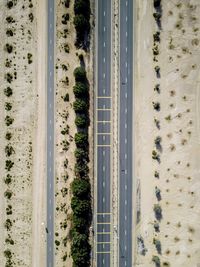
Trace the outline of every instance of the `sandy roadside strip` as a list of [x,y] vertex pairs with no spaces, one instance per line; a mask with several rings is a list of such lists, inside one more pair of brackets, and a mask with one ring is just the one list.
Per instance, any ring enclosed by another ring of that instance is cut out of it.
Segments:
[[37,267],[46,265],[46,235],[45,231],[46,221],[46,171],[45,167],[46,155],[46,92],[46,38],[47,32],[46,27],[47,15],[46,0],[38,0],[36,5],[37,23],[37,52],[36,50],[37,58],[37,81],[38,101],[38,105],[37,124],[35,133],[34,158],[33,185],[33,232],[32,261],[32,266]]

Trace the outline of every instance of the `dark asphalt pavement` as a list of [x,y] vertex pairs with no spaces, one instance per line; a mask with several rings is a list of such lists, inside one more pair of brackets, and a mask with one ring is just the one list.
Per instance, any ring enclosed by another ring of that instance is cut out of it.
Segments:
[[111,118],[111,110],[111,0],[97,0],[98,24],[98,35],[97,39],[98,44],[97,57],[97,81],[96,104],[97,113],[96,122],[96,136],[97,164],[97,203],[96,226],[95,225],[96,233],[96,253],[97,267],[110,267],[110,252],[111,210],[111,187],[110,183],[111,171]]
[[132,222],[132,183],[133,175],[132,164],[133,142],[132,138],[133,130],[132,131],[133,123],[133,118],[132,113],[133,103],[133,0],[120,0],[120,139],[120,175],[119,173],[120,181],[119,193],[120,197],[119,222],[119,267],[132,267],[132,233],[133,229]]

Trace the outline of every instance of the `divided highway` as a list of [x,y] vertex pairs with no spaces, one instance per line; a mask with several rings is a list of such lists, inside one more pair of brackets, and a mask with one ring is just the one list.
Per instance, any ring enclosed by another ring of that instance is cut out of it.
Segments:
[[54,28],[54,19],[55,14],[54,9],[54,0],[48,0],[47,4],[48,6],[48,41],[47,48],[48,52],[47,59],[47,159],[46,157],[47,163],[47,267],[54,267],[54,40]]
[[132,167],[133,137],[132,138],[133,131],[132,129],[133,125],[133,118],[132,113],[133,103],[133,28],[134,30],[133,21],[133,0],[120,0],[120,71],[120,86],[119,84],[120,92],[120,123],[119,127],[120,131],[119,136],[119,144],[120,154],[119,165],[120,163],[119,174],[119,223],[119,267],[132,267],[132,233],[133,229],[132,220],[132,182],[133,172]]
[[112,153],[111,148],[111,133],[112,105],[111,82],[111,0],[96,0],[97,16],[98,29],[97,36],[97,74],[96,81],[97,79],[96,102],[96,128],[95,126],[96,142],[96,166],[95,166],[97,173],[96,205],[95,224],[96,255],[95,255],[97,267],[110,267],[111,253],[111,209],[111,157]]

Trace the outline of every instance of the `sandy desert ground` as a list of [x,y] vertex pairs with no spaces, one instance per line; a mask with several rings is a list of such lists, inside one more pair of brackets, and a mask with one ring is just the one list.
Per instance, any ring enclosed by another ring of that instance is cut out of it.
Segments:
[[[199,19],[200,5],[198,0],[191,1],[187,0],[180,1],[176,0],[161,0],[161,10],[156,10],[153,5],[153,1],[137,1],[137,16],[136,87],[135,97],[136,101],[136,148],[135,153],[136,159],[137,197],[137,216],[135,254],[135,266],[149,266],[196,267],[200,262],[200,228],[199,224],[200,216],[199,195],[200,183],[200,169],[199,160],[200,156],[199,121],[200,90],[199,86],[200,38],[200,23]],[[161,13],[159,26],[159,16],[152,13]]]
[[[33,242],[40,244],[42,237],[44,242],[44,225],[42,229],[41,223],[45,216],[40,212],[36,211],[38,205],[42,205],[44,195],[42,190],[38,190],[41,186],[44,176],[44,164],[43,151],[39,159],[37,156],[39,148],[45,151],[42,129],[44,113],[44,90],[41,91],[43,79],[38,83],[39,76],[37,71],[38,63],[36,52],[38,45],[38,17],[36,13],[36,7],[41,7],[37,0],[29,1],[0,1],[0,13],[1,23],[0,36],[1,40],[0,61],[1,72],[0,77],[1,82],[0,99],[1,118],[0,119],[1,127],[0,131],[1,136],[0,153],[1,162],[0,169],[1,176],[0,185],[0,195],[1,199],[0,203],[0,231],[1,235],[0,250],[0,258],[1,266],[32,266],[32,246]],[[37,231],[38,235],[33,240],[33,232]],[[33,189],[37,189],[37,194]],[[38,112],[41,114],[39,119]],[[44,251],[40,249],[41,254]]]

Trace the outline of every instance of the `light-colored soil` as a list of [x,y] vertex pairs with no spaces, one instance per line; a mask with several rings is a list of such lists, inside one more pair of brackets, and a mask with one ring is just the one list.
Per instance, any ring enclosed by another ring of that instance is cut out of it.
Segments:
[[[38,153],[37,146],[40,147],[40,141],[44,142],[43,138],[37,142],[37,138],[40,127],[38,129],[38,103],[40,104],[39,112],[41,109],[41,103],[44,95],[40,94],[41,86],[37,86],[37,59],[36,55],[37,43],[37,23],[36,10],[37,0],[31,1],[14,1],[14,5],[11,9],[7,9],[5,0],[0,2],[0,9],[1,27],[0,32],[1,44],[0,57],[1,77],[0,75],[1,87],[0,93],[1,113],[0,122],[1,126],[0,133],[1,137],[0,148],[0,156],[1,162],[0,171],[1,175],[0,188],[1,206],[0,231],[1,235],[0,250],[0,258],[1,266],[5,266],[5,258],[2,252],[8,249],[12,254],[12,262],[17,266],[30,267],[32,264],[32,248],[33,240],[32,236],[33,226],[33,196],[35,196],[33,189],[33,183],[37,191],[41,184],[35,184],[35,177],[38,173],[34,169],[37,160],[35,157]],[[5,160],[10,160],[15,163],[9,172],[5,170]],[[15,152],[6,157],[5,150],[6,145],[11,145]],[[4,90],[8,85],[12,88],[13,94],[9,97],[5,96]],[[13,44],[13,51],[9,54],[4,49],[6,43]],[[7,115],[14,119],[13,123],[7,127],[4,120]],[[12,224],[11,229],[7,231],[4,225],[7,219],[11,220]],[[12,176],[10,184],[6,185],[3,181],[8,173]],[[5,78],[6,73],[13,74],[13,81],[7,82]],[[6,199],[4,192],[9,189],[12,193],[11,199]],[[6,101],[12,104],[12,109],[8,111],[4,110]],[[7,29],[13,29],[14,36],[9,37],[5,34]],[[12,16],[15,22],[9,24],[5,21],[7,16]],[[14,245],[5,243],[5,239],[9,237],[14,241]],[[6,214],[6,209],[10,204],[12,208],[12,214]],[[11,140],[6,140],[5,136],[8,131],[12,134]],[[28,63],[28,53],[31,53],[32,62]],[[5,63],[8,58],[12,65],[6,67]],[[43,166],[43,158],[40,153],[40,166]],[[43,200],[41,192],[39,200]],[[40,177],[44,178],[41,171]],[[16,72],[16,78],[14,78],[14,72]],[[33,21],[30,20],[33,14]],[[37,219],[37,223],[41,223]],[[41,98],[38,102],[39,96]]]
[[[144,256],[140,254],[141,250],[136,244],[135,259],[135,266],[156,266],[152,261],[152,256],[157,255],[161,262],[160,266],[184,267],[197,266],[200,261],[200,248],[199,244],[200,232],[199,222],[200,218],[199,195],[200,184],[199,175],[199,160],[200,156],[199,143],[199,60],[200,24],[199,18],[200,6],[199,1],[168,1],[162,0],[162,22],[161,41],[158,45],[160,53],[158,57],[158,62],[153,62],[153,34],[158,30],[153,15],[154,9],[151,1],[137,1],[137,55],[136,106],[136,176],[140,185],[141,202],[139,204],[141,213],[141,217],[137,227],[137,236],[143,239],[146,251]],[[158,202],[162,209],[162,218],[159,224],[160,232],[156,233],[153,225],[156,220],[153,208]],[[162,152],[158,152],[161,162],[152,159],[152,150],[157,151],[154,141],[157,136],[161,137]],[[153,243],[154,238],[161,242],[161,255],[159,255]],[[156,65],[160,66],[161,78],[157,80],[154,69]],[[155,193],[156,185],[161,191],[161,201],[157,200]],[[152,102],[160,102],[160,111],[153,110]],[[154,117],[160,121],[160,130],[155,126]],[[160,84],[160,94],[154,91],[154,86]],[[159,179],[154,177],[155,170],[159,173]]]

